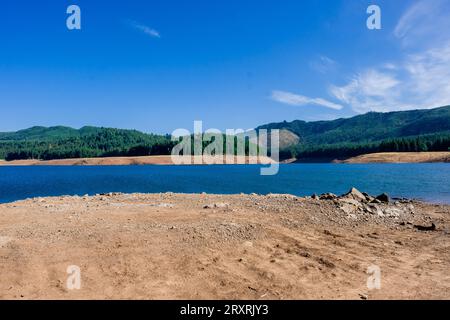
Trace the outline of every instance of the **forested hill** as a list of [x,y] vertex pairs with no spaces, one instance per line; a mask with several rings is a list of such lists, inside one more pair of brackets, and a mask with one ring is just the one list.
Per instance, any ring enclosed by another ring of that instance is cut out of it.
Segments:
[[372,112],[350,118],[327,121],[308,122],[297,120],[290,122],[273,123],[262,126],[257,129],[285,129],[298,136],[297,143],[284,147],[283,157],[344,157],[373,152],[386,151],[446,151],[450,146],[450,106],[431,109],[381,113]]
[[[447,151],[450,147],[450,106],[433,109],[383,113],[369,113],[350,118],[328,121],[306,122],[298,120],[291,122],[274,123],[262,126],[257,129],[282,129],[280,136],[281,158],[322,158],[333,159],[350,157],[366,153],[381,152],[430,151]],[[55,159],[121,156],[169,155],[174,144],[168,135],[147,134],[134,130],[92,127],[84,127],[80,129],[58,126],[56,127],[35,127],[15,132],[0,133],[0,159],[12,160],[21,159],[39,159],[46,160]]]
[[170,136],[147,134],[134,130],[128,130],[108,128],[86,127],[77,130],[69,127],[58,126],[56,127],[34,127],[16,132],[0,133],[0,158],[8,160],[23,159],[40,159],[47,160],[54,159],[109,156],[128,156],[169,154],[173,144],[170,140]]
[[[112,128],[86,127],[75,129],[69,127],[58,126],[54,127],[35,127],[15,132],[0,133],[0,159],[10,160],[37,159],[44,160],[78,158],[110,157],[127,156],[170,155],[173,148],[177,142],[171,140],[171,135],[162,135],[148,134],[133,130],[116,129]],[[207,137],[203,143],[203,149],[209,144]],[[245,151],[248,155],[249,143],[246,140]],[[235,146],[238,141],[235,136]],[[224,151],[226,146],[224,138]]]

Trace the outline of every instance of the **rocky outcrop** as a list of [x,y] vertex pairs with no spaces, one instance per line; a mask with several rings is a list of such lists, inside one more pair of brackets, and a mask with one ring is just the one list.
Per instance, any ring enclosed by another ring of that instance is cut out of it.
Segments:
[[392,218],[397,219],[401,217],[414,215],[414,206],[408,201],[397,201],[392,203],[389,196],[385,193],[377,196],[372,196],[366,193],[361,192],[355,188],[351,188],[348,192],[340,196],[335,195],[331,193],[326,193],[318,196],[313,194],[314,199],[326,201],[331,201],[343,212],[350,218],[357,219],[359,215],[373,215],[382,218]]

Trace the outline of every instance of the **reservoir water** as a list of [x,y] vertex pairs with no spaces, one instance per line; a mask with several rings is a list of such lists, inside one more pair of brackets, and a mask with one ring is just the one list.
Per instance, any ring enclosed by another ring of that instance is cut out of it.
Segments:
[[414,198],[439,203],[450,203],[450,164],[442,163],[431,163],[429,164],[293,164],[281,165],[278,174],[273,176],[260,176],[260,165],[173,166],[46,166],[0,167],[0,202],[9,202],[34,197],[95,194],[113,192],[138,193],[158,193],[162,192],[232,194],[245,193],[287,193],[301,196],[331,192],[338,194],[345,193],[351,186],[372,194],[387,193],[394,197]]

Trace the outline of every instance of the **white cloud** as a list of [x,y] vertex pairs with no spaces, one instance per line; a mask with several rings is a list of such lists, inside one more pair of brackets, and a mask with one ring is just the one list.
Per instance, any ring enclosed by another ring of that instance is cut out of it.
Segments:
[[450,104],[450,42],[440,48],[431,49],[413,55],[409,55],[394,68],[387,69],[383,68],[372,68],[357,74],[344,86],[331,86],[330,91],[332,95],[344,103],[349,105],[354,111],[362,113],[370,111],[377,111],[382,112],[398,110],[419,109],[433,108]]
[[132,21],[131,20],[130,25],[136,29],[141,31],[146,34],[152,37],[159,38],[160,38],[160,33],[156,30],[149,27],[145,25],[140,24],[134,21]]
[[341,105],[331,102],[321,98],[310,98],[305,96],[292,93],[284,91],[276,91],[278,90],[272,92],[271,98],[275,101],[280,102],[286,104],[298,106],[311,105],[316,105],[332,109],[339,110],[343,108]]
[[404,46],[415,47],[416,54],[406,54],[395,63],[392,61],[381,63],[376,67],[370,67],[353,75],[344,86],[330,86],[330,93],[343,103],[349,105],[354,111],[362,113],[370,111],[376,111],[383,112],[400,110],[433,108],[450,104],[450,33],[444,30],[450,30],[450,6],[448,1],[444,0],[420,0],[409,7],[399,20],[393,33],[395,37],[399,39]]
[[450,21],[449,17],[450,13],[450,7],[447,0],[421,0],[412,5],[402,16],[396,26],[394,31],[394,35],[401,40],[403,45],[413,45],[430,43],[435,43],[446,39],[450,39],[450,33],[444,30],[450,30]]
[[[401,42],[403,49],[407,49],[409,54],[404,53],[397,61],[379,61],[376,65],[370,66],[353,74],[343,85],[330,85],[329,90],[330,95],[339,100],[341,104],[337,104],[320,98],[315,99],[283,91],[274,91],[271,99],[291,105],[304,105],[311,104],[324,106],[333,109],[340,110],[343,105],[348,106],[356,112],[363,113],[371,111],[384,112],[415,109],[424,109],[450,105],[450,31],[450,2],[446,0],[419,0],[406,10],[399,20],[393,32],[394,36]],[[310,63],[310,67],[321,73],[327,73],[337,65],[334,61],[324,56],[320,56],[316,61]]]

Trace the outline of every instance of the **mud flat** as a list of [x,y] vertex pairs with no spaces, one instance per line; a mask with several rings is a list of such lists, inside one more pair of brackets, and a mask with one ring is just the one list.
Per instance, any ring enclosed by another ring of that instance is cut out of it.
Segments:
[[[0,299],[304,299],[450,299],[450,206],[403,200],[390,200],[384,195],[377,199],[354,190],[349,194],[338,197],[332,194],[303,198],[287,195],[272,195],[142,194],[108,194],[95,196],[39,198],[0,205]],[[81,271],[81,289],[72,291],[67,288],[67,267],[77,265]],[[381,289],[369,290],[367,286],[367,268],[374,265],[381,269]]]

